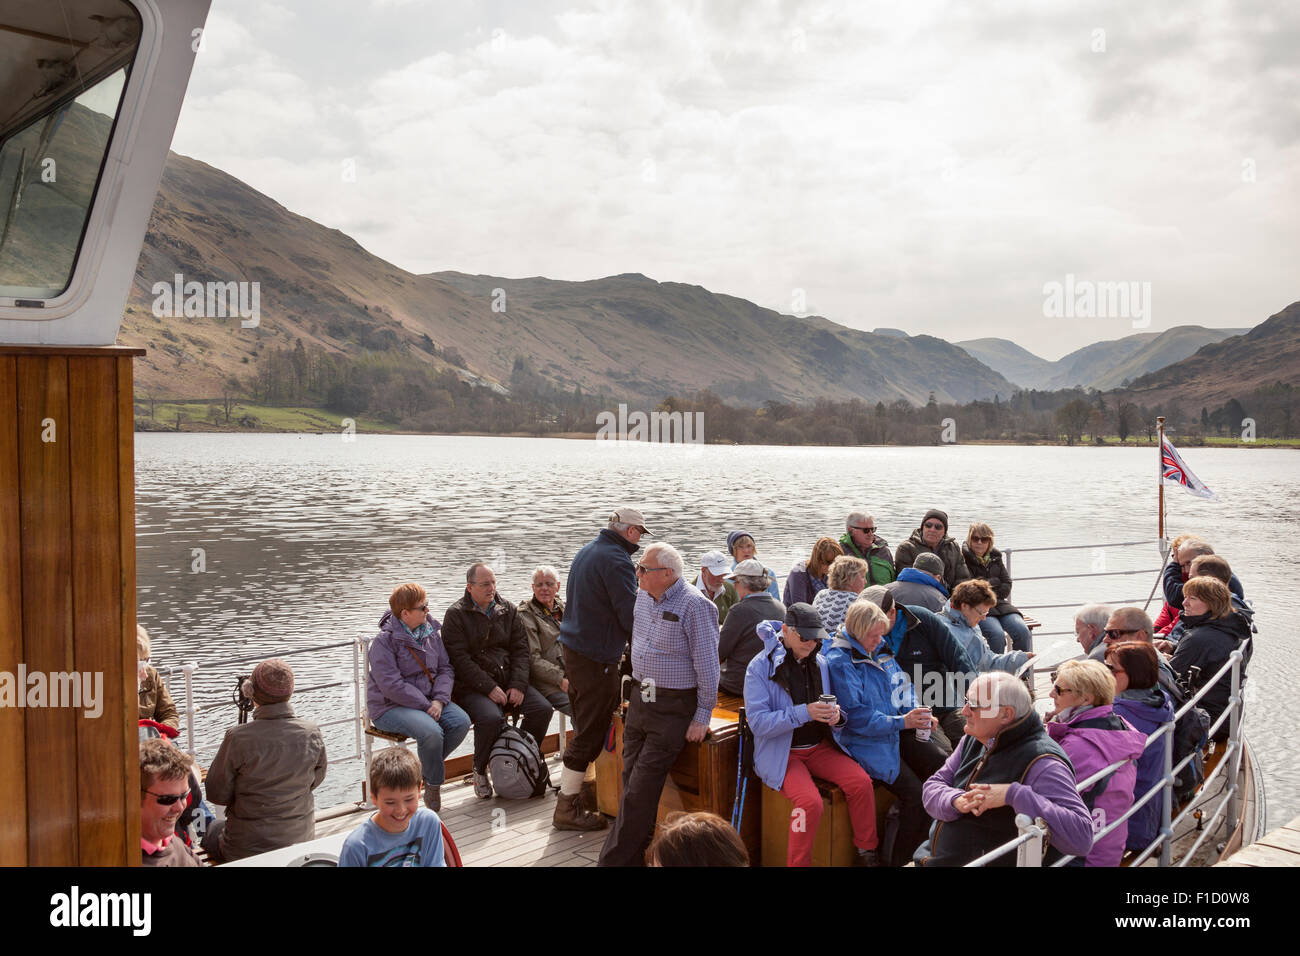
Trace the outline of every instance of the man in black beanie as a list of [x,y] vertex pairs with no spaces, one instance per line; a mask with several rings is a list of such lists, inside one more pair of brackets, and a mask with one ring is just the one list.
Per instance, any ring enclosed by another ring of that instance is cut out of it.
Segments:
[[909,538],[898,546],[895,553],[895,574],[901,573],[903,569],[913,567],[916,558],[919,554],[927,552],[934,553],[944,562],[944,573],[941,579],[949,592],[960,582],[971,578],[962,553],[960,544],[948,535],[948,517],[945,511],[931,509],[925,513],[920,526],[914,530]]
[[314,789],[323,781],[327,767],[325,747],[317,724],[296,717],[288,701],[294,689],[293,672],[283,660],[272,659],[259,663],[241,689],[255,704],[252,721],[229,729],[208,772],[205,785],[208,802],[226,806],[225,820],[215,824],[203,838],[203,845],[213,862],[228,862],[314,839]]

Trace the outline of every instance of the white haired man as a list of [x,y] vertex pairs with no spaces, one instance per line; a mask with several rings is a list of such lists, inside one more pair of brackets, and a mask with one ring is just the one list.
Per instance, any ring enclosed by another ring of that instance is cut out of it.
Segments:
[[597,861],[602,866],[641,866],[653,835],[658,805],[668,772],[687,742],[703,741],[717,697],[719,674],[717,609],[713,602],[682,578],[682,558],[670,544],[656,543],[648,548],[641,564],[635,566],[639,587],[635,605],[631,655],[634,680],[641,686],[632,693],[623,736],[623,788],[618,817]]
[[858,557],[868,563],[867,584],[885,585],[895,580],[894,557],[884,538],[876,534],[876,523],[870,514],[856,510],[847,516],[845,524],[845,533],[838,539],[844,554]]
[[[969,685],[964,711],[965,736],[942,767],[923,784],[923,800],[927,813],[938,822],[918,862],[921,866],[962,866],[1017,837],[1015,816],[1020,813],[1046,820],[1053,846],[1066,855],[1085,856],[1092,847],[1093,832],[1090,813],[1077,792],[1073,766],[1059,745],[1050,738],[1033,708],[1030,694],[1024,683],[1007,672],[986,672]],[[1013,850],[990,862],[990,866],[1014,866],[1018,854]]]
[[1103,639],[1105,630],[1113,610],[1109,605],[1094,603],[1083,606],[1074,615],[1074,628],[1077,642],[1089,659],[1104,662],[1106,647]]

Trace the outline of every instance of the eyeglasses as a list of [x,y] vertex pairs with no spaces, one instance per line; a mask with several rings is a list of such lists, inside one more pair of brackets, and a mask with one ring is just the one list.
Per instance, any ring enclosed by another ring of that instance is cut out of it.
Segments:
[[875,526],[851,526],[853,529],[865,532],[871,533],[875,531]]
[[637,564],[635,568],[635,573],[638,575],[644,575],[656,571],[669,570],[665,567],[649,567]]
[[987,542],[992,540],[992,538],[985,536],[974,535],[971,539],[974,542]]
[[942,524],[933,522],[927,522],[922,526],[926,529],[935,529],[942,530],[944,526]]
[[190,792],[187,787],[187,790],[179,794],[159,794],[146,790],[142,791],[155,797],[158,804],[162,806],[171,806],[179,801],[187,798]]
[[1058,694],[1074,693],[1073,689],[1063,687],[1058,683],[1053,683],[1053,690]]
[[1104,637],[1108,640],[1116,640],[1123,635],[1135,633],[1140,633],[1143,629],[1108,629],[1103,631]]

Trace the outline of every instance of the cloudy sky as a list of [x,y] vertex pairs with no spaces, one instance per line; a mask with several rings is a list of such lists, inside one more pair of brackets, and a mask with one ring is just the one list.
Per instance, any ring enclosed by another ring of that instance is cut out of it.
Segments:
[[215,0],[172,147],[229,172],[298,212],[351,235],[376,254],[416,273],[442,270],[579,280],[626,272],[697,284],[786,312],[803,310],[858,328],[894,327],[950,339],[1004,336],[1050,360],[1090,342],[1131,334],[1142,316],[1045,317],[1046,283],[1150,282],[1150,331],[1178,325],[1253,326],[1299,297],[1300,223],[1300,5],[1244,0],[925,2],[597,2],[410,0]]

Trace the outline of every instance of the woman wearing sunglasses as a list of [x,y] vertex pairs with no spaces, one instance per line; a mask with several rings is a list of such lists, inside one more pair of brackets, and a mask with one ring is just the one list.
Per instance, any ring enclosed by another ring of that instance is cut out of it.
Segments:
[[415,738],[425,783],[424,801],[429,810],[440,811],[440,787],[445,777],[443,759],[464,741],[471,724],[466,712],[450,700],[455,674],[440,635],[440,623],[430,616],[425,588],[412,582],[398,586],[389,597],[390,609],[379,619],[380,634],[370,643],[366,713],[376,729]]
[[[1136,769],[1133,761],[1141,757],[1147,735],[1133,728],[1113,711],[1117,683],[1111,671],[1098,661],[1071,661],[1063,662],[1058,671],[1050,694],[1056,708],[1047,728],[1050,737],[1060,745],[1073,765],[1077,781],[1084,781],[1116,761],[1127,761],[1080,794],[1093,819],[1094,833],[1099,832],[1125,813],[1133,803]],[[1124,851],[1129,823],[1125,822],[1094,843],[1084,860],[1072,860],[1070,865],[1118,867]],[[1049,852],[1046,864],[1060,855]]]
[[1032,651],[1032,635],[1020,612],[1009,600],[1013,582],[1003,560],[1003,555],[994,545],[993,531],[987,523],[978,522],[971,525],[962,552],[965,565],[972,578],[987,580],[995,593],[998,603],[979,626],[993,652],[998,653],[1004,652],[1009,636],[1013,650]]

